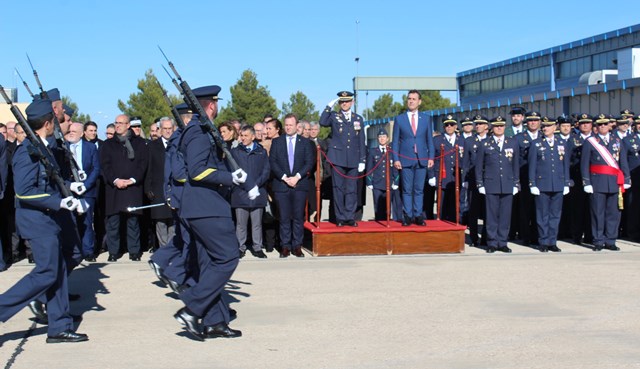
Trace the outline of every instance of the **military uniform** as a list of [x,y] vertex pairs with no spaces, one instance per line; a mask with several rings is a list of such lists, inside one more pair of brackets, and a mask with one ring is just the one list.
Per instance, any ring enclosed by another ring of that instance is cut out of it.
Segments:
[[[620,211],[618,207],[618,194],[624,192],[624,187],[628,187],[630,183],[629,169],[627,159],[627,151],[620,138],[608,132],[605,136],[599,134],[591,137],[584,144],[581,161],[582,182],[586,192],[591,194],[591,214],[594,251],[599,251],[604,248],[615,250],[620,250],[615,244],[618,235],[618,230],[620,218]],[[608,120],[602,113],[594,123],[600,125],[608,124]]]
[[[476,178],[475,166],[476,164],[478,151],[483,144],[483,141],[490,137],[488,134],[483,137],[476,135],[466,139],[464,143],[463,153],[462,168],[463,188],[468,189],[468,194],[469,210],[466,225],[467,223],[470,233],[471,245],[478,247],[481,244],[486,245],[486,222],[485,195],[479,193]],[[485,225],[482,232],[482,241],[480,240],[478,232],[478,222],[479,218],[485,220]],[[476,116],[474,122],[487,125],[488,121],[484,116]]]
[[[440,201],[441,207],[439,210],[440,218],[452,222],[456,222],[456,186],[460,186],[456,182],[456,156],[458,159],[458,170],[460,171],[462,159],[464,154],[464,148],[462,139],[454,133],[451,137],[445,134],[434,137],[435,155],[434,165],[429,171],[431,178],[435,177],[438,185],[441,180],[442,192],[442,200]],[[457,124],[457,121],[449,114],[443,122],[444,125],[451,124]],[[443,172],[439,171],[442,164]],[[457,178],[461,178],[460,173]]]
[[[332,163],[334,170],[332,174],[333,188],[333,201],[335,208],[336,221],[339,225],[344,224],[357,225],[354,221],[356,209],[358,203],[357,190],[357,180],[358,172],[364,170],[366,159],[366,152],[364,126],[364,119],[356,113],[343,111],[335,112],[330,106],[326,106],[321,115],[319,125],[331,128],[329,148],[327,154],[328,160]],[[339,98],[343,101],[353,100],[353,93],[346,91],[338,92]]]
[[[401,198],[399,188],[399,174],[397,169],[393,167],[393,163],[391,159],[385,162],[385,158],[387,158],[388,146],[382,147],[379,146],[368,151],[366,170],[368,174],[366,178],[366,185],[373,191],[373,195],[375,214],[375,220],[386,220],[387,173],[390,167],[391,176],[389,180],[390,191],[391,197],[390,201],[392,218],[396,220],[401,220],[402,216],[402,209]],[[386,131],[383,129],[379,131],[378,135],[382,134],[387,135]]]
[[[518,145],[515,139],[494,136],[481,143],[478,151],[475,169],[475,174],[478,188],[480,193],[485,193],[486,199],[486,218],[485,222],[487,230],[487,252],[491,253],[497,250],[505,252],[512,252],[507,246],[513,195],[519,191],[519,164]],[[504,126],[506,121],[499,115],[491,120],[492,126]]]
[[[538,243],[538,235],[536,221],[536,209],[534,199],[528,186],[523,186],[522,190],[518,195],[514,197],[517,204],[514,207],[512,217],[512,223],[517,220],[519,237],[525,245],[534,244]],[[519,153],[520,179],[524,184],[528,183],[529,178],[529,169],[528,156],[531,143],[542,134],[538,131],[534,133],[527,129],[514,137],[518,142]],[[525,116],[527,122],[531,120],[540,120],[540,115],[536,112],[527,112]]]
[[[570,144],[570,173],[571,179],[574,184],[574,188],[568,196],[570,197],[570,205],[569,210],[572,214],[571,219],[571,236],[574,244],[581,245],[583,241],[590,244],[593,240],[591,230],[590,204],[591,198],[584,190],[582,183],[581,162],[583,147],[587,139],[591,134],[585,136],[579,131],[572,136]],[[578,124],[592,123],[593,119],[589,114],[577,114]]]
[[624,207],[628,212],[627,223],[628,235],[635,241],[640,240],[640,132],[634,131],[623,140],[623,144],[626,149],[631,181],[633,185],[625,194],[629,194],[629,205]]

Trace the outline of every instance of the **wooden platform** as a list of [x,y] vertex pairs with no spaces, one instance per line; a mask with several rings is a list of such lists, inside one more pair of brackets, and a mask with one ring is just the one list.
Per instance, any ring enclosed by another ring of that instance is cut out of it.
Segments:
[[354,255],[413,254],[438,253],[464,253],[465,228],[467,227],[444,221],[428,220],[426,227],[413,225],[406,227],[395,221],[388,222],[368,221],[358,222],[358,227],[337,227],[334,223],[321,222],[318,227],[313,223],[305,222],[305,246],[316,256]]

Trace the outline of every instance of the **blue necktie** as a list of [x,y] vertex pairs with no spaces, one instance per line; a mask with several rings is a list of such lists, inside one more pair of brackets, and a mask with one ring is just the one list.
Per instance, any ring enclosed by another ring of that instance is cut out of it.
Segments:
[[294,159],[294,153],[293,140],[294,136],[290,136],[289,138],[288,136],[289,141],[288,148],[288,156],[290,172],[291,174],[293,173]]

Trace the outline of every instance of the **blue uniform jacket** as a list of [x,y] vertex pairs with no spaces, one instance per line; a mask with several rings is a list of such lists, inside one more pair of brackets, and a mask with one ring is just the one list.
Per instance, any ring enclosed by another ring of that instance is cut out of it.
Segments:
[[[475,175],[475,166],[477,157],[477,153],[481,145],[483,140],[480,139],[479,136],[474,134],[473,136],[469,137],[464,140],[463,158],[462,163],[462,174],[463,182],[468,182],[470,188],[474,188],[476,184]],[[484,141],[490,136],[486,135]]]
[[[458,145],[458,168],[460,172],[460,178],[462,178],[462,165],[464,153],[464,143],[460,136],[456,136],[454,146],[449,142],[444,134],[442,134],[433,138],[435,149],[435,157],[434,166],[429,171],[429,178],[436,177],[439,182],[440,173],[440,161],[444,159],[444,170],[446,175],[442,180],[442,187],[455,186],[455,165],[456,158],[455,145]],[[442,151],[442,145],[444,145],[444,151]],[[441,157],[445,154],[443,158]]]
[[[607,165],[594,146],[587,139],[583,146],[581,162],[581,171],[583,182],[583,186],[589,185],[593,186],[593,191],[599,193],[617,193],[619,189],[617,182],[617,176],[601,174],[590,173],[590,165]],[[630,183],[629,169],[627,159],[627,153],[621,139],[615,135],[610,134],[608,145],[605,146],[613,157],[618,163],[619,168],[623,171],[625,185]],[[604,146],[604,142],[599,135],[594,135],[597,141]]]
[[427,160],[433,160],[435,153],[433,139],[433,125],[431,117],[424,112],[418,112],[418,123],[416,135],[414,136],[409,118],[406,112],[396,117],[393,127],[392,143],[393,161],[400,161],[403,167],[410,167],[418,162],[414,159],[416,155],[414,151],[414,145],[417,150],[417,156],[420,160],[418,161],[420,165],[427,167]]
[[[381,152],[380,147],[376,147],[376,148],[369,150],[367,157],[366,171],[367,173],[371,172],[366,178],[366,186],[372,186],[376,189],[382,190],[386,190],[386,179],[387,167],[386,163],[379,161],[384,160],[385,155]],[[390,155],[389,158],[391,170],[390,186],[395,185],[399,185],[399,175],[398,170],[394,167]],[[375,170],[371,171],[375,166]]]
[[7,183],[8,169],[8,164],[6,154],[7,150],[6,149],[6,143],[4,137],[0,135],[0,199],[3,198]]
[[356,168],[361,163],[365,164],[366,158],[366,149],[364,128],[364,119],[359,115],[351,112],[351,121],[347,121],[343,113],[333,111],[327,106],[322,113],[319,122],[320,126],[330,127],[331,129],[329,145],[327,155],[328,159],[335,165],[348,168]]
[[253,200],[249,199],[248,193],[247,189],[237,186],[233,186],[231,194],[231,208],[259,208],[267,206],[267,196],[266,185],[270,177],[270,168],[269,157],[265,149],[259,143],[254,143],[254,148],[248,153],[244,145],[240,144],[231,150],[231,154],[235,159],[240,167],[247,173],[249,177],[255,180],[255,185],[259,187],[260,196]]
[[503,136],[504,141],[502,151],[500,151],[498,146],[493,137],[488,138],[482,142],[477,153],[477,157],[475,169],[475,174],[478,188],[485,187],[486,194],[508,194],[512,193],[514,187],[520,187],[519,180],[519,164],[518,145],[516,140],[512,138],[507,138]]
[[14,177],[14,186],[16,197],[15,201],[16,209],[16,227],[21,237],[27,239],[37,238],[46,235],[56,234],[60,231],[60,227],[52,217],[52,213],[59,210],[62,199],[59,188],[50,180],[44,167],[36,155],[29,154],[35,150],[29,140],[24,140],[22,144],[18,145],[14,154],[12,162]]
[[627,159],[630,171],[634,171],[636,168],[640,167],[640,133],[634,133],[626,136],[623,140],[623,145],[625,146],[627,153]]
[[569,168],[570,152],[565,141],[557,137],[554,138],[554,145],[552,148],[544,136],[541,136],[530,145],[528,158],[529,166],[528,170],[529,182],[529,187],[536,187],[542,192],[562,192],[565,186],[569,187],[570,181]]
[[177,128],[168,141],[165,154],[164,177],[164,196],[170,206],[175,209],[179,209],[180,207],[183,190],[188,177],[183,155],[178,149],[180,141],[184,128]]
[[188,176],[182,196],[180,211],[180,217],[187,219],[209,217],[231,217],[230,204],[217,192],[220,186],[233,186],[232,176],[222,159],[218,155],[215,145],[211,143],[206,126],[194,118],[188,125],[183,134],[180,143],[179,149],[183,156]]

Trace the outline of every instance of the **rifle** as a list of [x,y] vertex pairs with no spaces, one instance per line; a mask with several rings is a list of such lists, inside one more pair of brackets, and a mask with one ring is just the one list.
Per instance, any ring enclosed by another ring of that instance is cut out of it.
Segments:
[[168,95],[166,90],[165,90],[160,82],[156,80],[157,83],[163,94],[163,96],[166,102],[169,106],[171,110],[175,120],[179,128],[184,128],[185,126],[184,122],[183,122],[181,117],[176,108],[171,101]]
[[16,67],[15,70],[22,82],[25,88],[31,97],[32,98],[36,97],[35,96],[30,89],[28,85],[24,79],[22,77],[19,71],[18,71]]
[[[57,143],[61,150],[63,151],[65,158],[70,165],[73,177],[75,182],[83,182],[86,178],[86,174],[80,174],[80,169],[78,164],[73,157],[73,156],[69,149],[65,144],[64,137],[61,130],[59,121],[57,117],[54,112],[53,120],[54,128],[54,136]],[[31,67],[38,86],[40,90],[39,96],[44,99],[49,99],[48,94],[43,88],[41,83],[37,72],[33,66],[33,65],[27,53],[28,60]]]
[[[6,93],[2,85],[0,85],[0,92],[6,103],[10,105],[10,110],[26,134],[26,138],[31,142],[33,148],[35,148],[35,152],[41,162],[44,166],[49,177],[58,187],[64,199],[73,195],[66,186],[61,174],[60,169],[55,160],[52,153],[47,146],[45,146],[41,139],[36,135],[27,122],[21,111],[15,106]],[[73,203],[71,199],[67,204],[68,206],[72,206]]]

